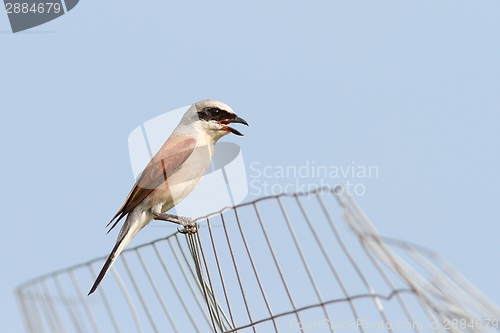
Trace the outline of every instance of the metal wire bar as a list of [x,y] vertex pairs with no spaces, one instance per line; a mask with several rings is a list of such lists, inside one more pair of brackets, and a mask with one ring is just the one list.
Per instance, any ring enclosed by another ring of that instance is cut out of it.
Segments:
[[[157,248],[156,244],[153,244],[154,249],[163,267],[169,281],[173,287],[176,294],[180,302],[190,321],[197,333],[201,333],[199,328],[184,300],[180,293],[179,289],[176,284],[174,280],[168,270],[163,258]],[[192,288],[191,291],[193,292]]]
[[73,270],[69,270],[69,274],[71,278],[74,287],[77,292],[81,304],[82,304],[85,311],[89,320],[94,331],[99,333],[100,331],[98,327],[94,317],[87,302],[84,294],[81,289]]
[[[345,208],[344,213],[345,219],[358,234],[362,243],[372,251],[387,265],[396,272],[411,286],[418,297],[419,302],[429,318],[436,320],[434,314],[438,315],[441,322],[449,317],[446,312],[441,311],[440,307],[441,303],[450,308],[448,303],[454,303],[454,306],[461,306],[455,301],[449,301],[454,298],[443,294],[441,291],[415,271],[411,266],[391,250],[386,245],[381,239],[373,226],[351,197],[336,197]],[[438,326],[436,331],[441,331]],[[438,299],[432,299],[436,295]],[[428,312],[428,307],[432,310]]]
[[[289,231],[292,237],[295,246],[299,254],[300,259],[307,273],[309,279],[314,289],[316,295],[320,303],[321,304],[325,303],[324,302],[318,288],[308,264],[306,260],[303,252],[300,246],[293,228],[287,213],[279,197],[278,196],[278,201],[280,204],[280,208],[282,212],[286,222]],[[329,318],[328,312],[323,304],[322,307],[326,318]],[[333,333],[333,329],[329,329],[332,331]]]
[[68,300],[66,296],[59,280],[58,275],[55,275],[53,280],[54,280],[57,289],[63,304],[69,314],[72,323],[77,331],[78,332],[83,332],[79,322],[78,321],[69,301]]
[[[35,310],[33,312],[34,314],[36,319],[35,320],[38,325],[35,325],[35,327],[40,328],[41,332],[45,332],[45,327],[44,329],[43,321],[38,311],[38,307],[40,306],[45,312],[48,309],[44,308],[43,296],[38,297],[36,291],[33,295],[33,307],[31,307]],[[38,289],[40,287],[35,285],[34,287]],[[50,314],[46,315],[50,317]]]
[[[229,313],[229,314],[233,328],[234,326],[234,320],[233,316],[229,302],[227,293],[221,269],[221,267],[217,253],[216,247],[213,236],[212,231],[212,227],[210,222],[210,218],[207,218],[207,223],[210,237],[216,263],[223,290],[224,296]],[[221,216],[222,218],[222,213]]]
[[[319,307],[323,307],[330,304],[343,303],[349,300],[364,299],[362,298],[372,299],[375,297],[389,301],[397,294],[406,293],[413,293],[413,291],[409,289],[399,289],[392,291],[389,295],[385,296],[380,294],[366,294],[353,296],[348,299],[340,299],[330,300],[325,302],[312,305],[304,306],[297,309],[297,311],[302,312],[306,310],[313,309]],[[235,332],[242,329],[248,328],[267,321],[281,317],[293,314],[295,311],[288,311],[273,316],[272,318],[267,318],[253,322],[253,323],[237,327],[232,330],[223,332],[228,333]]]
[[[403,261],[381,241],[376,230],[354,200],[347,196],[336,196],[337,201],[344,207],[344,218],[357,234],[364,246],[368,247],[372,251],[387,265],[402,277],[405,282],[408,283],[417,296],[418,301],[429,318],[436,320],[435,313],[442,317],[438,310],[423,291],[425,287],[423,289],[418,286],[423,285],[435,289],[434,287],[426,283],[407,263]],[[440,326],[436,331],[441,332]],[[428,311],[429,307],[432,311]]]
[[[372,263],[373,263],[377,270],[392,290],[396,288],[393,282],[390,278],[385,272],[380,265],[378,261],[374,258],[372,253],[368,250],[364,244],[362,244],[362,247],[364,251]],[[410,322],[415,322],[415,320],[408,307],[406,303],[399,293],[395,295],[409,321]],[[418,327],[414,330],[418,333],[420,333],[420,331]]]
[[121,278],[115,267],[111,267],[111,269],[112,273],[119,285],[125,297],[131,311],[138,330],[140,331],[138,332],[143,332],[142,326],[137,312],[130,296],[130,295]]
[[[201,240],[199,234],[196,234],[196,238],[192,235],[188,236],[188,240],[190,243],[192,249],[193,259],[197,262],[196,266],[199,271],[198,277],[199,283],[203,286],[209,311],[211,315],[212,321],[217,323],[217,327],[223,331],[232,328],[231,324],[218,303],[215,297],[212,281],[203,248],[201,245]],[[203,277],[203,271],[201,267],[200,252],[208,279],[209,283],[206,283]],[[216,328],[214,327],[214,328],[216,332]]]
[[[247,254],[251,264],[252,268],[252,270],[256,279],[261,293],[265,303],[270,316],[272,317],[273,316],[273,312],[266,296],[263,286],[256,269],[255,264],[250,251],[240,223],[238,216],[237,209],[234,209],[235,216],[238,226],[244,245]],[[278,329],[276,325],[276,323],[273,318],[273,325],[276,331],[278,331]]]
[[[212,327],[216,333],[218,327],[223,330],[224,325],[219,316],[221,312],[228,328],[232,327],[225,315],[214,298],[210,277],[204,255],[202,244],[198,234],[196,234],[196,238],[192,234],[186,237],[189,250],[191,254],[191,258],[194,263],[196,274],[192,271],[191,266],[188,266],[200,289],[207,305]],[[202,257],[207,271],[207,276],[209,280],[208,285],[203,277],[203,273],[201,261]],[[187,258],[179,242],[179,246],[186,262],[188,262]],[[215,321],[217,321],[217,325],[216,325]]]
[[[200,283],[205,287],[206,295],[208,295],[209,307],[212,314],[216,314],[217,323],[220,329],[224,331],[233,327],[226,316],[224,312],[220,306],[215,296],[213,286],[211,282],[209,270],[204,252],[201,246],[201,241],[198,233],[196,238],[192,236],[193,243],[196,250],[197,256],[199,259],[199,253],[201,252],[203,260],[205,267],[205,271],[209,280],[210,285],[207,285],[203,278],[203,274],[199,275],[200,279]],[[195,239],[198,243],[194,243]]]
[[18,289],[19,290],[16,290],[17,297],[16,298],[21,309],[22,316],[23,318],[23,322],[25,326],[29,333],[33,333],[34,331],[27,306],[25,299],[25,296],[23,295],[23,291]]
[[[213,302],[213,288],[210,276],[205,259],[203,248],[201,245],[201,241],[198,234],[196,234],[196,242],[194,236],[190,235],[187,239],[190,246],[190,250],[195,264],[197,275],[198,281],[202,289],[212,322],[214,332],[217,332],[217,328],[222,329],[222,322],[219,316],[219,312],[217,308],[214,309]],[[202,258],[206,269],[206,272],[208,280],[208,286],[205,282],[203,275],[201,260]],[[199,244],[199,248],[196,246]],[[199,255],[201,252],[201,257]]]
[[[456,283],[454,276],[456,274],[447,274],[447,279],[449,279],[449,283],[440,283],[441,288],[440,289],[441,292],[448,291],[454,294],[455,297],[460,298],[463,302],[467,304],[471,307],[479,314],[485,313],[484,318],[493,317],[498,317],[500,314],[498,313],[494,313],[490,311],[491,307],[484,305],[479,301],[480,299],[475,292],[470,293],[466,293],[461,290]],[[432,275],[437,276],[441,271],[435,266],[426,258],[422,254],[417,251],[410,245],[406,243],[405,248],[406,252],[423,268]],[[440,277],[445,278],[445,275],[440,275]]]
[[[49,325],[52,329],[52,330],[57,332],[56,325],[61,332],[66,332],[63,325],[53,299],[46,283],[46,279],[43,279],[39,285],[42,289],[41,294],[41,298],[44,299],[45,297],[45,302],[48,306],[50,310],[44,309],[47,314],[46,317],[46,321],[48,321]],[[56,323],[54,325],[53,319]]]
[[[123,265],[114,265],[110,271],[115,278],[101,286],[95,296],[86,299],[82,290],[87,288],[88,272],[95,279],[93,264],[101,264],[105,257],[96,259],[31,280],[19,286],[16,293],[27,332],[103,332],[124,330],[194,332],[287,332],[287,321],[298,323],[325,319],[330,323],[328,329],[335,333],[338,322],[352,317],[356,320],[373,316],[387,322],[391,319],[418,322],[430,320],[438,326],[430,328],[436,332],[445,332],[443,324],[446,320],[461,318],[500,318],[500,310],[447,263],[432,252],[411,244],[381,237],[353,198],[335,187],[318,191],[270,196],[243,204],[195,219],[202,225],[194,236],[176,233],[124,251],[121,256]],[[463,333],[489,332],[484,328],[454,328],[452,332]],[[342,216],[349,227],[348,232],[339,227],[335,216]],[[222,230],[219,234],[214,221],[220,218]],[[133,251],[139,260],[126,260]],[[423,333],[418,325],[412,327],[415,333]],[[364,333],[365,326],[356,326],[360,333]],[[316,198],[310,205],[305,196]],[[295,329],[304,333],[305,327],[300,325]],[[169,290],[175,291],[176,297],[169,297]],[[145,320],[152,328],[142,328]],[[384,327],[387,333],[392,333],[392,328]],[[331,213],[336,208],[340,213]],[[131,297],[130,289],[136,294]]]
[[[152,327],[155,332],[159,332],[148,308],[140,290],[132,273],[130,269],[126,259],[125,256],[121,256],[121,258],[124,264],[126,270],[134,288],[144,309]],[[133,250],[137,252],[137,249]]]
[[[300,322],[299,312],[296,307],[289,289],[281,269],[270,241],[267,233],[264,226],[261,216],[257,207],[256,202],[253,205],[257,217],[265,238],[267,244],[274,262],[278,271],[279,275],[287,294],[289,300],[296,315],[298,321]],[[301,332],[304,332],[303,328],[300,328]]]
[[[468,322],[478,318],[472,313],[467,313],[466,307],[470,307],[483,318],[490,318],[491,312],[485,305],[476,302],[476,297],[472,294],[466,293],[458,287],[452,276],[441,275],[439,270],[426,258],[422,254],[418,252],[411,245],[406,244],[404,248],[410,257],[411,257],[423,268],[432,275],[436,277],[435,282],[439,290],[440,294],[435,296],[445,300],[455,299],[453,308],[450,308],[443,311],[431,305],[431,309],[435,311],[441,319],[442,321],[447,320],[450,322],[454,319],[464,319]],[[481,332],[473,326],[470,331],[477,332]],[[492,318],[496,318],[494,314]],[[498,313],[496,317],[498,318]]]
[[[103,304],[106,310],[112,324],[115,331],[115,332],[120,333],[120,330],[117,322],[104,291],[103,292],[103,288],[98,288],[98,292],[103,302]],[[92,277],[92,279],[95,279],[97,275],[96,274],[91,264],[89,263],[85,264],[85,265],[88,269]]]
[[26,329],[27,329],[29,333],[34,333],[35,331],[34,317],[32,309],[34,301],[29,301],[27,295],[30,291],[25,289],[23,290],[17,289],[18,302],[21,304],[25,312],[25,314],[23,318],[24,320],[24,325]]
[[[354,316],[357,320],[359,317],[357,311],[353,303],[350,298],[350,296],[343,282],[337,272],[335,271],[335,275],[341,289],[347,300],[349,300],[349,305]],[[340,238],[340,237],[334,225],[331,217],[327,210],[321,197],[317,196],[318,201],[322,211],[326,218],[337,240]],[[346,247],[341,245],[340,245],[343,251],[346,252]],[[347,255],[350,261],[353,259],[347,253]],[[361,327],[361,332],[363,332],[363,327]]]
[[[190,279],[189,279],[183,266],[180,261],[178,256],[171,243],[169,239],[169,245],[181,271],[183,277],[186,282],[191,293],[195,301],[197,306],[205,319],[206,323],[210,326],[210,320],[205,312],[203,307],[199,299],[198,295],[199,294],[195,292]],[[201,286],[197,280],[194,274],[190,265],[188,266],[192,276],[198,284],[199,288],[201,292]],[[187,259],[181,247],[180,250],[186,261]],[[161,257],[162,263],[166,270],[166,266],[163,260],[163,257]],[[184,303],[184,301],[179,293],[179,298],[181,299],[181,303]],[[191,317],[190,311],[187,311],[189,317]],[[175,238],[180,246],[180,244],[177,237]],[[169,275],[171,274],[166,274]]]
[[500,308],[483,295],[480,291],[463,276],[460,272],[455,269],[444,259],[437,254],[427,249],[425,249],[413,244],[408,243],[403,246],[407,247],[409,246],[415,250],[418,248],[420,252],[427,253],[435,262],[447,275],[451,277],[454,282],[465,292],[475,299],[481,307],[484,312],[482,314],[483,318],[496,318],[500,317]]
[[[353,258],[351,254],[345,245],[343,240],[339,235],[337,230],[332,221],[330,217],[328,220],[338,242],[348,257],[351,263],[359,276],[370,293],[375,293],[372,287]],[[383,317],[385,321],[387,321],[381,304],[376,297],[374,301],[379,311]],[[339,200],[340,196],[337,196],[338,201]],[[392,332],[392,328],[388,329]]]
[[[249,307],[248,306],[247,298],[244,291],[240,276],[240,274],[237,267],[233,250],[231,246],[231,245],[227,231],[226,225],[225,225],[223,216],[221,213],[221,216],[223,224],[224,231],[231,256],[232,262],[234,267],[241,293],[242,296],[244,301],[246,311],[248,315],[250,322],[252,322],[252,320]],[[252,327],[253,331],[256,332],[255,327]]]
[[[345,296],[348,297],[348,294],[340,277],[325,249],[323,245],[304,208],[297,195],[294,195],[295,198],[300,210],[304,217],[310,230],[314,237],[320,249],[322,254],[326,260],[330,269],[334,275],[341,288],[344,292]],[[387,322],[387,319],[384,314],[383,317],[384,321]],[[389,331],[393,331],[390,328]],[[282,200],[277,199],[280,201]],[[383,314],[383,309],[382,312]]]
[[140,253],[139,249],[135,251],[148,278],[160,303],[171,325],[175,332],[178,333],[179,331],[161,295],[144,261],[141,254]]

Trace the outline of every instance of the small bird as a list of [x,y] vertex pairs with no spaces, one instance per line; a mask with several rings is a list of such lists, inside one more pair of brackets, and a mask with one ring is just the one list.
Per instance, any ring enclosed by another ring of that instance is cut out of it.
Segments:
[[216,142],[222,137],[230,133],[240,136],[244,135],[237,130],[228,126],[232,123],[248,124],[245,120],[237,116],[231,108],[223,103],[211,100],[204,100],[194,104],[186,111],[178,125],[164,144],[150,161],[136,182],[122,206],[107,226],[112,225],[108,231],[112,230],[122,218],[127,217],[120,231],[115,245],[98,276],[88,295],[94,292],[118,256],[135,235],[153,219],[168,221],[183,225],[185,232],[196,232],[196,226],[191,218],[178,216],[165,213],[185,198],[200,183],[210,164],[213,156]]

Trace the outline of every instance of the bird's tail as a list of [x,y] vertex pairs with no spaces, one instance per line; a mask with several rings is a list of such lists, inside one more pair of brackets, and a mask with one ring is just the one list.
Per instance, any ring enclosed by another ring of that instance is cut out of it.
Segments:
[[112,251],[106,261],[98,276],[91,289],[88,295],[92,294],[97,288],[100,283],[119,255],[132,239],[143,227],[149,223],[151,219],[149,218],[145,212],[131,212],[127,217],[126,221],[122,227],[118,236],[117,241]]

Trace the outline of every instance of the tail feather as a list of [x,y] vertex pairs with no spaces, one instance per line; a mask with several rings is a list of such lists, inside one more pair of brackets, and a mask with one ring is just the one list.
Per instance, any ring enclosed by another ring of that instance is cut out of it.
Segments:
[[118,256],[119,254],[118,250],[122,242],[123,241],[118,241],[120,242],[117,242],[108,258],[107,259],[97,278],[94,283],[90,291],[87,296],[91,295],[97,288],[108,271],[111,267]]
[[150,220],[144,213],[140,213],[132,212],[127,217],[127,219],[119,233],[117,241],[112,251],[106,261],[100,272],[89,293],[88,292],[88,296],[92,294],[97,288],[106,274],[112,266],[115,261],[119,255],[132,239],[144,226],[148,224]]

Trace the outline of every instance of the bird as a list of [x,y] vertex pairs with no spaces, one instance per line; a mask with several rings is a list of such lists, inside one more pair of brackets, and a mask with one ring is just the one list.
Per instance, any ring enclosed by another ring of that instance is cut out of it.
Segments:
[[225,135],[232,133],[239,136],[244,135],[228,125],[234,123],[249,125],[245,120],[237,116],[229,106],[221,102],[212,100],[204,100],[191,105],[185,113],[177,126],[158,152],[152,158],[138,178],[136,182],[122,206],[106,227],[111,226],[108,233],[125,217],[125,221],[118,235],[115,245],[96,279],[88,295],[94,292],[119,255],[137,233],[154,219],[174,222],[184,227],[183,232],[193,233],[197,230],[192,218],[173,215],[166,213],[193,191],[200,182],[207,171],[214,153],[216,142]]

